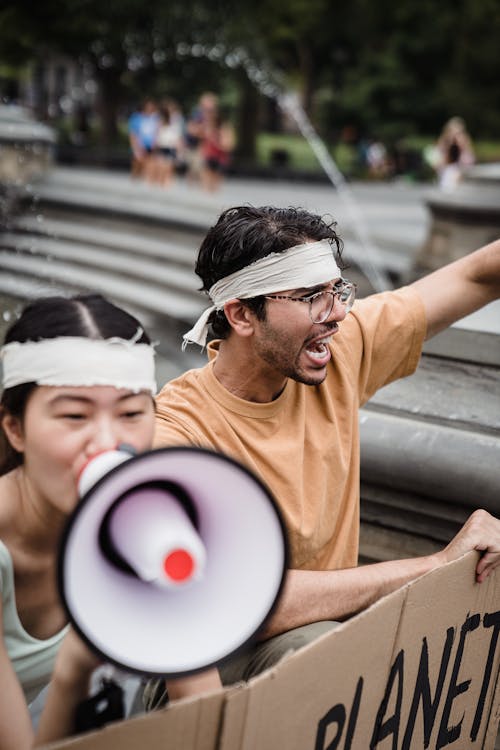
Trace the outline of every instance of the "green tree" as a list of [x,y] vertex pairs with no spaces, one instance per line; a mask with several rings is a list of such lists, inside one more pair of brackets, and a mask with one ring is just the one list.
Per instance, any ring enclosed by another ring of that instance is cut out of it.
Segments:
[[[92,67],[99,89],[99,107],[104,142],[111,143],[116,137],[117,112],[129,92],[135,90],[143,94],[152,92],[168,67],[179,69],[176,52],[178,44],[186,41],[192,45],[219,33],[221,17],[217,3],[207,3],[190,0],[180,3],[167,4],[159,0],[150,0],[147,4],[137,0],[107,0],[105,4],[100,0],[46,0],[42,3],[34,4],[21,0],[0,9],[0,59],[11,63],[24,64],[29,61],[43,61],[52,55],[64,55],[76,60],[84,60]],[[185,64],[186,69],[195,68],[191,78],[206,79],[206,60]]]
[[37,4],[21,0],[8,2],[0,7],[0,62],[21,65],[60,53],[91,65],[98,85],[103,136],[109,143],[116,135],[117,112],[131,97],[167,91],[183,101],[193,102],[203,88],[229,92],[231,101],[238,101],[241,153],[252,156],[263,99],[244,77],[250,63],[281,72],[281,84],[300,92],[303,105],[316,126],[329,137],[347,123],[390,140],[412,132],[435,133],[451,114],[463,115],[475,135],[495,136],[500,128],[500,91],[496,85],[500,23],[500,0],[378,0],[352,0],[348,3],[328,0],[244,0],[185,0],[178,2],[128,0],[45,0]]

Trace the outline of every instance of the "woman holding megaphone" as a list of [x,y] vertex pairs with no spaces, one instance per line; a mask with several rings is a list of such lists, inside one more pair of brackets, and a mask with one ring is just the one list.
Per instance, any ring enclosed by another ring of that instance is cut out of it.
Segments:
[[[0,470],[0,611],[4,631],[0,643],[0,750],[23,750],[75,732],[75,710],[88,696],[91,675],[100,662],[70,627],[57,590],[57,557],[63,528],[78,502],[77,479],[82,469],[93,455],[125,443],[141,453],[151,447],[154,425],[154,350],[146,333],[135,318],[96,294],[69,298],[57,297],[45,298],[28,305],[7,333],[2,351],[3,387],[0,410],[4,447]],[[215,668],[206,672],[167,683],[171,699],[218,688],[221,682]],[[47,683],[47,699],[35,733],[28,706]]]

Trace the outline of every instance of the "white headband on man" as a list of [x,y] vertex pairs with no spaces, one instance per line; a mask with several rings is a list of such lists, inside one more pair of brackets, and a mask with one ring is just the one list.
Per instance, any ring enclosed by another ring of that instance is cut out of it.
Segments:
[[[137,335],[131,341],[116,337],[105,339],[92,339],[84,337],[60,337],[32,342],[12,342],[4,346],[0,352],[3,368],[3,387],[8,388],[25,383],[34,382],[39,385],[58,386],[84,386],[107,385],[131,390],[135,392],[146,390],[155,395],[157,390],[155,378],[154,347],[144,343],[136,343]],[[143,332],[139,329],[138,336]]]
[[234,299],[246,299],[291,289],[311,287],[338,279],[342,274],[336,263],[330,241],[324,238],[323,240],[297,245],[281,253],[272,253],[244,268],[221,279],[212,286],[208,293],[213,305],[203,312],[191,330],[183,336],[183,350],[189,342],[205,346],[208,333],[208,319],[213,311],[222,309],[227,302]]

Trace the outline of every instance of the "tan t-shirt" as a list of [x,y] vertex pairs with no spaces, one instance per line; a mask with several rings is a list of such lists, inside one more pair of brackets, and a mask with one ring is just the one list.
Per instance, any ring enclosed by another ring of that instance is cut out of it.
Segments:
[[209,345],[209,355],[212,361],[202,368],[189,371],[164,386],[157,398],[156,447],[187,444],[211,448],[232,456],[253,470],[269,487],[279,503],[289,532],[291,567],[316,570],[352,567],[357,564],[359,536],[359,442],[358,409],[383,385],[412,373],[417,366],[426,329],[425,314],[421,298],[409,287],[376,295],[357,302],[333,339],[332,356],[325,381],[319,386],[307,386],[289,379],[281,395],[271,403],[253,403],[234,396],[221,385],[213,374],[213,361],[217,352],[217,341]]

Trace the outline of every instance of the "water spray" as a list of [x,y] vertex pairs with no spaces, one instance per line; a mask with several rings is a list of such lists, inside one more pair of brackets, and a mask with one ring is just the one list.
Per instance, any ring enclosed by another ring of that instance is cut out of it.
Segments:
[[359,265],[374,289],[378,292],[393,288],[392,282],[383,268],[379,250],[371,239],[362,213],[356,199],[345,178],[312,124],[297,95],[287,89],[283,74],[265,64],[257,65],[244,48],[238,48],[228,51],[220,44],[210,47],[199,44],[191,45],[184,43],[178,45],[177,51],[179,56],[205,57],[214,62],[221,62],[230,68],[242,67],[250,80],[263,95],[276,101],[279,107],[294,120],[301,134],[306,140],[333,186],[336,190],[351,220],[352,229],[363,251],[362,257],[358,259]]

